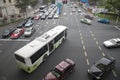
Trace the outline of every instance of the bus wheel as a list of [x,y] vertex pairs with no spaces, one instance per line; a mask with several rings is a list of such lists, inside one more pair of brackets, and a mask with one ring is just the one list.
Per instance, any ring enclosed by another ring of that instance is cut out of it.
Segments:
[[43,58],[43,62],[46,61],[46,60],[48,56],[46,53]]

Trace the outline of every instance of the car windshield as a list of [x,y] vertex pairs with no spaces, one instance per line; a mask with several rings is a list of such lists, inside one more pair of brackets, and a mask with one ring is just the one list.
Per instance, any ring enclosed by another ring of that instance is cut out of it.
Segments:
[[31,30],[30,29],[26,29],[26,32],[30,32]]
[[5,30],[4,33],[9,33],[9,30]]
[[17,29],[14,33],[14,34],[18,34],[18,30]]
[[99,63],[95,66],[98,68],[103,71],[105,70],[105,65],[101,63]]
[[110,40],[111,43],[116,44],[116,41],[112,39],[113,40]]
[[62,72],[58,71],[56,68],[52,70],[52,72],[56,77],[60,77],[61,73]]

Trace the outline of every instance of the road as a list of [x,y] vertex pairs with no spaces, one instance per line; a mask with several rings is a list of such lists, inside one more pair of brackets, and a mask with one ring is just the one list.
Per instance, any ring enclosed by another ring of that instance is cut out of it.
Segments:
[[[36,28],[36,32],[35,33],[32,37],[28,38],[24,38],[23,35],[20,39],[16,40],[4,39],[0,39],[0,80],[40,80],[56,65],[61,61],[67,58],[69,58],[75,61],[76,64],[74,72],[65,80],[91,80],[88,76],[87,71],[93,63],[101,58],[106,54],[107,55],[113,56],[116,60],[116,64],[114,69],[105,75],[102,80],[120,80],[120,57],[119,59],[120,53],[119,55],[120,49],[118,48],[112,49],[108,49],[103,46],[103,41],[113,38],[120,37],[119,33],[120,31],[120,30],[116,29],[114,24],[105,24],[97,23],[96,19],[95,18],[92,22],[92,25],[87,25],[80,22],[80,19],[83,18],[83,15],[79,14],[76,8],[76,12],[72,12],[72,8],[69,7],[71,6],[65,5],[63,7],[63,11],[59,19],[52,19],[40,20],[36,21],[34,25],[32,25]],[[22,47],[26,44],[28,43],[35,38],[41,35],[45,32],[54,27],[58,25],[64,25],[68,27],[68,35],[66,41],[57,49],[50,55],[46,61],[47,62],[42,63],[33,73],[29,74],[18,68],[15,61],[14,56],[14,52],[18,49]],[[3,28],[0,28],[0,35],[4,29],[9,28],[7,27]],[[66,16],[62,14],[65,12],[68,14]],[[9,26],[12,27],[14,26]]]

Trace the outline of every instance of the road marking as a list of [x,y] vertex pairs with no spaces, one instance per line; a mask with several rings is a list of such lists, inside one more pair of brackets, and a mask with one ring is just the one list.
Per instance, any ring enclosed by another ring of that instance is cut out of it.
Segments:
[[97,46],[98,45],[98,41],[96,41]]
[[83,47],[84,51],[86,49],[84,45]]
[[30,41],[30,39],[0,39],[0,41]]
[[102,49],[99,45],[99,50],[103,50]]
[[56,21],[54,20],[53,24],[56,24]]
[[81,30],[79,28],[79,33],[81,33]]
[[105,56],[105,53],[103,51],[102,55]]
[[86,59],[87,65],[89,65],[89,61],[90,60]]
[[81,41],[83,45],[84,43],[83,39],[82,41]]
[[80,36],[82,36],[81,32],[80,31]]
[[72,13],[69,14],[72,15]]
[[117,77],[117,75],[115,71],[113,69],[112,72],[115,77]]
[[92,33],[93,38],[94,36],[94,34]]
[[80,37],[82,41],[83,39],[82,35],[81,37]]
[[95,36],[94,39],[95,40],[96,40]]
[[45,23],[48,24],[48,22]]
[[120,30],[120,28],[117,26],[113,26],[117,29]]
[[85,50],[84,54],[87,58],[87,52]]
[[90,32],[92,34],[93,34],[91,30]]

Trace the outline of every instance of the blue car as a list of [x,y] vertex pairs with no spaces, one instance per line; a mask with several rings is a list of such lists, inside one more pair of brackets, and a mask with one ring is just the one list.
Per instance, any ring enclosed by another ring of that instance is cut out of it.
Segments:
[[110,23],[110,20],[106,19],[101,19],[99,20],[98,21],[98,22],[108,24]]

